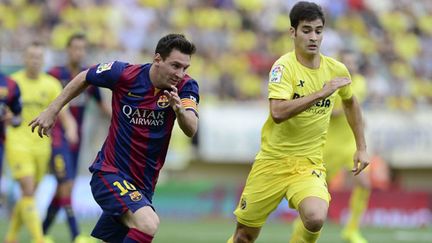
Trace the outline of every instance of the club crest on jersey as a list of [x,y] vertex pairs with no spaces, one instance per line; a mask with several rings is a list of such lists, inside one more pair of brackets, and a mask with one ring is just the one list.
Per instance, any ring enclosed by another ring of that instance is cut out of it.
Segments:
[[99,64],[99,65],[96,71],[97,74],[101,73],[105,71],[110,70],[114,62],[109,62],[111,63],[103,63]]
[[282,75],[283,67],[282,65],[275,65],[271,71],[269,81],[271,83],[280,83]]
[[142,198],[142,194],[138,191],[134,191],[130,193],[129,194],[129,195],[132,201],[140,201]]
[[158,107],[163,108],[165,108],[169,106],[169,101],[166,95],[161,95],[158,100],[157,103]]

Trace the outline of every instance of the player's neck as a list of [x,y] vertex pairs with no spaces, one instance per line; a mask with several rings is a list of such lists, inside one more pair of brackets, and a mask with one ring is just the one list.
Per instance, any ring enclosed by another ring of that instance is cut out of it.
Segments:
[[317,54],[307,54],[295,52],[296,58],[299,63],[308,68],[313,69],[317,69],[321,66],[320,65],[321,58],[319,53]]
[[74,76],[80,72],[81,71],[81,67],[80,63],[74,62],[69,62],[68,65],[69,70],[70,70],[73,75]]
[[30,70],[26,70],[25,73],[27,77],[27,78],[32,79],[37,79],[39,76],[39,72],[32,71]]
[[151,83],[152,83],[155,88],[159,88],[160,84],[159,84],[155,68],[157,68],[153,65],[150,66],[149,74]]

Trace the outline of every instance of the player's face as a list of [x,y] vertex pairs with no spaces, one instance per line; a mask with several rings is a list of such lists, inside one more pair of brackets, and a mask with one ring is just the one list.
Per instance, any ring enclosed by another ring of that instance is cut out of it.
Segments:
[[86,41],[82,39],[75,39],[69,44],[71,45],[67,48],[67,52],[69,57],[70,62],[74,64],[78,64],[82,62],[85,57],[86,53]]
[[27,48],[27,49],[24,56],[24,63],[26,68],[28,72],[35,74],[39,73],[42,69],[43,64],[44,60],[44,48],[39,46],[31,46]]
[[157,69],[157,75],[158,83],[161,87],[157,88],[169,88],[173,85],[176,86],[182,80],[186,73],[187,68],[190,66],[190,62],[191,58],[190,55],[181,52],[175,49],[173,49],[168,57],[164,61],[159,54],[155,54],[154,63]]
[[315,55],[319,54],[320,47],[323,37],[323,30],[324,26],[321,19],[317,19],[312,21],[301,21],[295,30],[292,26],[290,30],[291,35],[294,40],[295,45],[295,49],[297,53],[309,56],[310,55]]

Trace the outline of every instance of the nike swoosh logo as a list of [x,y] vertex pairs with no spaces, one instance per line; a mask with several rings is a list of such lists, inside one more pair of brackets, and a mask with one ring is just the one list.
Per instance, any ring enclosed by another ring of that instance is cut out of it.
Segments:
[[127,95],[131,97],[140,98],[142,97],[137,95],[136,95],[131,92],[127,92],[129,93]]

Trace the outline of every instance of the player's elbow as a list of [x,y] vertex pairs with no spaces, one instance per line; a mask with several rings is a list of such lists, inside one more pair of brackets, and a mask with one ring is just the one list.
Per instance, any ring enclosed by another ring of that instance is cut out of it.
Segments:
[[276,124],[280,124],[281,123],[287,119],[282,113],[276,111],[272,111],[271,114],[271,116],[273,120]]
[[185,135],[192,138],[194,135],[195,137],[196,131],[196,129],[191,129],[187,131],[184,131]]

